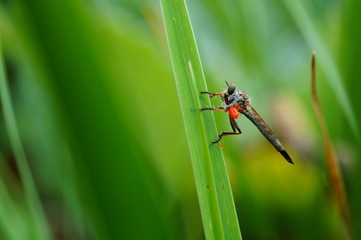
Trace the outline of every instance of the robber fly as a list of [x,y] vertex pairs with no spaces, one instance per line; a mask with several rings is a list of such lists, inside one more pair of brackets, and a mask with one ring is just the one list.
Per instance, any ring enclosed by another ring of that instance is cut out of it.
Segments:
[[211,108],[202,108],[201,111],[210,110],[225,112],[229,112],[229,119],[231,127],[234,132],[228,132],[224,131],[218,135],[218,139],[211,143],[217,143],[221,140],[223,136],[234,135],[240,135],[242,132],[240,128],[235,119],[239,118],[239,113],[245,115],[259,130],[264,136],[283,156],[289,163],[294,164],[290,157],[278,139],[276,135],[268,126],[255,110],[254,110],[250,104],[250,99],[247,93],[241,90],[236,90],[236,84],[229,84],[226,82],[228,87],[225,91],[216,93],[205,92],[201,92],[201,94],[208,94],[212,98],[216,96],[220,96],[222,100],[227,106],[223,106]]

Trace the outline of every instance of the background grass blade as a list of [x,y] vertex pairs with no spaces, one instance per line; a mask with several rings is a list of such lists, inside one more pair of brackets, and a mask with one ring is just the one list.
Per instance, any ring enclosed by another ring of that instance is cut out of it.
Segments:
[[182,111],[193,168],[205,233],[207,239],[241,239],[240,232],[231,190],[222,153],[219,147],[210,143],[211,140],[217,137],[217,131],[212,113],[200,113],[199,108],[211,105],[208,97],[201,97],[199,94],[201,90],[207,90],[206,84],[186,6],[184,0],[161,0],[162,11],[164,20],[177,88]]
[[319,33],[319,29],[315,23],[311,20],[312,18],[307,6],[307,1],[296,1],[284,0],[285,4],[294,20],[295,21],[311,49],[315,50],[318,54],[320,61],[320,66],[323,69],[328,81],[336,95],[342,107],[342,110],[344,113],[352,131],[352,132],[358,140],[360,139],[359,128],[359,124],[356,119],[349,97],[346,92],[343,82],[342,82],[340,73],[334,59],[331,54],[327,46]]
[[318,96],[316,84],[316,56],[314,51],[312,55],[311,66],[311,91],[313,100],[313,104],[316,115],[321,131],[323,138],[323,142],[326,160],[326,164],[329,177],[329,184],[332,189],[334,198],[335,198],[338,208],[340,214],[342,219],[345,230],[345,239],[351,239],[352,234],[351,223],[346,192],[343,179],[340,168],[334,148],[330,138],[328,128],[325,121],[321,107],[320,101]]
[[1,99],[6,128],[9,138],[12,150],[15,156],[17,167],[19,170],[21,180],[24,187],[24,192],[28,209],[30,211],[32,220],[32,231],[28,233],[30,238],[39,239],[50,239],[49,229],[47,225],[46,219],[37,191],[22,144],[20,138],[17,126],[11,98],[5,72],[3,61],[2,50],[0,41],[0,89]]
[[[166,219],[167,196],[166,192],[152,163],[152,157],[144,147],[147,142],[144,138],[141,123],[137,124],[137,132],[143,136],[142,141],[135,137],[130,122],[138,121],[137,109],[130,105],[128,100],[134,98],[133,81],[128,81],[127,71],[121,54],[117,54],[113,61],[121,71],[119,75],[109,69],[111,64],[104,64],[109,58],[104,56],[109,53],[115,54],[115,48],[108,42],[104,43],[105,36],[109,36],[107,29],[100,28],[97,16],[89,12],[86,6],[70,0],[61,1],[54,4],[40,0],[21,1],[22,17],[19,21],[25,31],[20,31],[34,50],[29,62],[33,66],[32,71],[42,73],[43,79],[34,79],[34,85],[42,85],[41,80],[46,81],[46,86],[51,86],[49,99],[54,100],[59,116],[64,122],[58,125],[64,136],[65,151],[69,148],[70,164],[74,165],[76,181],[80,185],[81,209],[85,209],[91,225],[88,231],[96,239],[176,239],[171,232],[164,224],[171,222]],[[117,38],[116,45],[122,45],[121,38]],[[128,57],[127,64],[134,60]],[[54,159],[54,151],[49,158]],[[52,48],[57,41],[56,49]],[[58,179],[69,177],[64,175]],[[62,179],[62,185],[67,182]],[[128,45],[128,52],[132,45]],[[64,185],[61,189],[69,186]]]

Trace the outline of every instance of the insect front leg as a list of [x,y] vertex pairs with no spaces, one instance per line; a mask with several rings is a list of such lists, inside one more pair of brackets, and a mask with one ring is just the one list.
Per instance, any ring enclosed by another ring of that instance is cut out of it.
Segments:
[[212,98],[219,95],[219,97],[220,95],[222,99],[225,94],[225,92],[211,93],[212,92],[202,91],[199,93],[204,94],[208,94],[210,98]]
[[218,139],[214,141],[211,142],[214,143],[214,144],[219,142],[222,138],[222,137],[232,135],[240,135],[242,132],[238,124],[235,119],[234,119],[230,116],[229,115],[230,122],[233,132],[228,132],[224,131],[220,134],[218,135]]

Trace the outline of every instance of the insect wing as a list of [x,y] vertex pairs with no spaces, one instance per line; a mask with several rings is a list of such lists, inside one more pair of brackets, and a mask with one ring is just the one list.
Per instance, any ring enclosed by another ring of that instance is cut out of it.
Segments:
[[255,110],[249,105],[247,105],[241,112],[253,123],[266,138],[268,140],[273,144],[274,139],[278,139],[276,135],[265,122]]

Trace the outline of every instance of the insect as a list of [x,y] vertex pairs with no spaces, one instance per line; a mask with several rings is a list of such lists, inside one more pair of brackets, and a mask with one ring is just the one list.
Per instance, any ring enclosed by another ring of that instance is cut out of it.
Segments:
[[226,91],[215,93],[205,92],[201,92],[201,94],[208,94],[211,99],[216,96],[220,96],[222,100],[226,105],[224,106],[209,108],[202,108],[201,111],[210,110],[225,112],[228,112],[230,124],[233,131],[231,132],[224,131],[218,135],[218,139],[211,143],[218,143],[224,136],[235,135],[240,135],[242,132],[238,124],[235,119],[239,118],[239,113],[245,115],[258,129],[263,135],[282,155],[289,163],[294,164],[287,152],[284,149],[277,136],[264,121],[260,116],[252,107],[250,104],[250,99],[247,93],[241,90],[236,90],[236,84],[228,84],[226,81],[227,87]]

